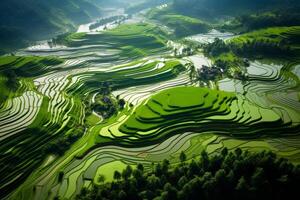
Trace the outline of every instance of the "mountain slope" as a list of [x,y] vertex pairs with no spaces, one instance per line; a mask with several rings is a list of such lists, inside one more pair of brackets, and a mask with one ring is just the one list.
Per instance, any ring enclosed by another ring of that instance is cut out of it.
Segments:
[[55,33],[68,31],[74,29],[75,25],[86,22],[100,15],[100,9],[90,1],[84,0],[21,0],[23,1],[15,0],[2,0],[0,3],[0,49],[10,50],[23,45],[28,40],[44,39]]
[[261,10],[276,9],[281,9],[293,7],[297,6],[298,8],[300,5],[300,0],[237,0],[181,0],[174,0],[174,7],[177,11],[190,14],[188,15],[195,15],[203,17],[213,17],[216,15],[234,15],[245,14],[245,12],[257,11]]

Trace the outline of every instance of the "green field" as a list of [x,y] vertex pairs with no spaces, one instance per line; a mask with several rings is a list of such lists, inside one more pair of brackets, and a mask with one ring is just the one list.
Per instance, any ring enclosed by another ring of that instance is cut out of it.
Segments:
[[237,50],[242,49],[246,51],[257,51],[256,55],[263,54],[264,51],[268,52],[273,55],[275,54],[281,57],[290,57],[297,58],[299,54],[300,41],[299,40],[300,30],[300,26],[292,26],[290,27],[277,27],[267,28],[243,34],[237,37],[230,40],[230,44]]
[[[143,164],[145,173],[151,172],[166,159],[170,162],[170,170],[174,170],[179,166],[183,166],[180,156],[183,151],[186,156],[185,161],[188,165],[201,157],[200,152],[206,151],[212,160],[218,157],[226,147],[231,154],[239,149],[260,154],[261,151],[271,151],[277,154],[279,163],[286,159],[295,164],[300,164],[300,91],[299,26],[265,27],[236,35],[224,40],[220,39],[208,44],[205,39],[211,38],[213,34],[225,34],[209,30],[215,26],[195,15],[190,15],[170,8],[168,4],[161,7],[154,8],[129,20],[102,31],[63,34],[53,39],[51,44],[37,45],[0,57],[0,158],[1,162],[0,175],[0,199],[34,199],[38,200],[57,199],[75,199],[84,187],[89,190],[95,187],[107,187],[112,182],[122,182],[113,177],[115,169],[121,172],[129,166],[136,170],[139,164]],[[191,35],[198,35],[204,42],[191,40],[187,42],[180,39]],[[191,52],[176,55],[175,50],[179,52],[190,48]],[[201,76],[205,68],[212,79]],[[221,20],[217,23],[226,23]]]
[[271,43],[277,43],[284,42],[288,44],[297,45],[297,37],[299,34],[300,27],[296,26],[291,26],[293,27],[275,27],[263,29],[247,33],[244,34],[239,37],[232,39],[232,42],[237,43],[244,43],[256,41],[262,41],[266,40],[270,42]]
[[183,37],[195,34],[204,33],[205,33],[209,30],[210,26],[209,24],[199,19],[192,17],[177,14],[167,9],[163,9],[159,10],[157,9],[153,9],[148,13],[148,17],[155,20],[172,29],[174,29],[174,32],[177,37]]
[[105,45],[109,49],[111,48],[120,50],[121,51],[119,56],[129,57],[132,58],[136,58],[157,53],[168,49],[166,47],[166,33],[158,27],[150,24],[142,23],[134,24],[126,25],[128,24],[121,25],[113,30],[109,30],[103,33],[95,34],[75,33],[60,37],[59,36],[57,41],[72,47],[76,47],[88,45],[94,45],[98,44]]

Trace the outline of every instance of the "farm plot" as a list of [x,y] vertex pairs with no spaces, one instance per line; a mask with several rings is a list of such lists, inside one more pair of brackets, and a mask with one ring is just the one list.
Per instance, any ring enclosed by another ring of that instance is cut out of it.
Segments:
[[[17,86],[9,92],[10,96],[1,103],[0,116],[0,140],[1,162],[4,166],[0,169],[1,191],[0,198],[4,197],[21,184],[36,168],[42,164],[45,157],[49,154],[54,154],[60,152],[59,148],[53,149],[54,145],[69,138],[80,135],[81,127],[83,123],[84,113],[82,102],[75,98],[70,96],[64,92],[69,83],[68,76],[59,76],[56,71],[63,62],[63,60],[50,57],[28,57],[10,56],[0,58],[1,66],[1,71],[4,75],[9,74],[6,79]],[[18,78],[13,78],[12,74],[16,74]],[[1,81],[1,88],[5,86]]]
[[[172,157],[172,155],[186,149],[187,145],[184,144],[196,135],[192,133],[186,133],[181,135],[177,135],[170,138],[159,144],[138,148],[126,148],[115,146],[107,146],[95,150],[91,152],[82,159],[75,159],[64,168],[64,180],[58,185],[54,184],[52,185],[53,189],[51,191],[53,192],[52,196],[56,196],[56,194],[64,198],[71,198],[78,194],[83,186],[88,186],[92,181],[97,182],[97,177],[99,174],[104,174],[107,180],[111,180],[113,171],[104,169],[108,167],[112,167],[116,170],[122,171],[128,164],[134,166],[138,163],[144,164],[146,171],[152,168],[152,162],[157,162],[161,161],[165,158]],[[74,182],[78,185],[69,184]]]
[[59,57],[74,63],[70,66],[69,62],[62,66],[65,70],[67,69],[87,67],[99,67],[117,65],[127,63],[142,58],[159,54],[161,56],[170,54],[170,48],[167,47],[166,33],[157,26],[149,23],[135,23],[131,24],[124,24],[110,30],[94,33],[76,33],[60,36],[54,40],[56,45],[52,48],[48,48],[47,45],[34,46],[30,48],[24,49],[18,52],[18,55],[25,56],[23,55],[29,56],[33,55],[38,56],[54,56]]
[[189,85],[190,81],[188,73],[184,73],[182,74],[177,76],[176,78],[169,80],[149,85],[136,86],[123,89],[114,91],[112,95],[118,96],[123,99],[129,104],[135,105],[135,106],[141,103],[155,93],[162,90],[178,86],[185,85]]
[[14,99],[9,99],[5,107],[2,108],[0,112],[0,140],[3,140],[16,134],[21,131],[25,129],[34,121],[36,117],[42,102],[42,96],[32,91],[27,91],[22,96],[13,98]]
[[[237,148],[253,151],[270,150],[274,152],[280,157],[291,159],[299,163],[300,150],[294,145],[299,141],[299,137],[274,139],[275,138],[243,139],[239,139],[226,136],[222,136],[204,132],[200,133],[186,132],[186,133],[175,135],[158,144],[137,148],[127,148],[116,146],[107,146],[93,150],[83,157],[74,159],[62,168],[64,176],[63,180],[57,183],[55,175],[51,180],[51,184],[39,186],[44,188],[49,187],[51,190],[50,198],[57,196],[69,199],[74,198],[80,191],[82,187],[91,187],[92,183],[98,184],[98,179],[99,175],[104,175],[106,181],[112,181],[114,170],[122,171],[128,165],[135,167],[138,163],[142,163],[146,171],[151,170],[154,163],[162,162],[164,159],[168,159],[173,167],[180,163],[178,158],[181,151],[186,153],[188,162],[194,159],[199,159],[201,151],[206,150],[208,154],[212,155],[220,153],[222,149],[226,147],[231,151]],[[47,199],[42,197],[41,199]],[[73,184],[75,181],[76,185]]]
[[[14,67],[35,82],[22,84],[22,88],[31,88],[30,92],[26,92],[5,102],[0,109],[0,134],[7,138],[0,139],[1,163],[6,163],[0,170],[1,190],[6,196],[24,181],[24,184],[12,195],[12,199],[52,199],[58,196],[64,199],[72,199],[84,187],[90,187],[91,183],[99,184],[98,178],[100,174],[105,174],[107,182],[113,180],[112,168],[122,171],[126,165],[136,166],[138,162],[144,164],[146,170],[150,170],[153,164],[168,158],[173,166],[177,166],[180,151],[186,152],[188,160],[197,158],[201,151],[205,150],[210,154],[218,153],[225,147],[233,150],[238,147],[252,151],[265,150],[272,150],[280,156],[299,162],[299,113],[298,75],[298,68],[294,67],[291,75],[291,66],[267,64],[252,62],[247,70],[248,80],[244,82],[236,80],[227,79],[220,82],[220,90],[189,86],[190,82],[186,62],[192,61],[198,69],[202,64],[211,65],[210,61],[204,57],[196,55],[187,60],[171,58],[163,59],[164,55],[170,54],[165,33],[158,27],[150,24],[140,23],[123,25],[111,30],[94,34],[82,33],[71,34],[57,39],[65,47],[51,48],[36,47],[18,52],[23,55],[56,55],[63,59],[57,60],[53,58],[39,65],[29,62],[24,69],[18,65]],[[104,120],[94,112],[85,118],[85,102],[97,103],[96,97],[105,83],[116,99],[125,99],[126,106],[109,119]],[[212,33],[201,39],[204,43],[220,33]],[[5,82],[6,78],[0,75],[0,83]],[[229,33],[223,39],[233,37]],[[179,16],[169,16],[174,20]],[[80,140],[72,140],[74,135]],[[28,63],[17,58],[18,62]],[[57,152],[63,146],[64,150]]]
[[82,94],[82,95],[94,93],[99,89],[101,83],[105,82],[109,83],[110,87],[114,91],[119,89],[131,87],[139,85],[143,85],[165,81],[176,77],[187,70],[178,60],[168,60],[164,61],[156,60],[151,61],[140,61],[136,63],[128,64],[100,71],[91,69],[90,71],[76,74],[76,84],[68,88],[68,93],[75,93],[78,95]]
[[285,65],[265,64],[255,61],[257,62],[251,62],[249,68],[247,68],[248,76],[248,80],[243,83],[241,81],[235,80],[226,79],[219,82],[219,86],[220,90],[234,92],[245,96],[245,98],[253,104],[266,109],[269,109],[277,113],[282,119],[286,123],[292,123],[295,125],[299,124],[300,120],[299,111],[299,104],[297,96],[297,86],[299,82],[299,78],[296,76],[290,73],[290,71],[293,67],[289,64]]
[[231,93],[217,91],[203,88],[191,87],[179,87],[165,90],[153,96],[145,103],[140,105],[129,117],[123,117],[121,121],[101,130],[99,134],[104,137],[116,138],[120,137],[124,141],[136,143],[140,141],[155,141],[169,134],[176,133],[186,130],[200,130],[206,132],[212,130],[216,132],[233,135],[241,137],[254,137],[258,135],[271,134],[284,134],[288,129],[290,134],[297,133],[297,125],[292,126],[288,123],[286,124],[277,113],[269,109],[264,109],[253,104],[240,95],[237,96]]
[[199,34],[187,37],[185,38],[188,40],[189,40],[204,44],[212,43],[213,42],[215,38],[219,38],[225,41],[226,41],[230,39],[235,37],[236,36],[232,33],[226,32],[221,32],[217,30],[213,29],[207,33],[203,34]]

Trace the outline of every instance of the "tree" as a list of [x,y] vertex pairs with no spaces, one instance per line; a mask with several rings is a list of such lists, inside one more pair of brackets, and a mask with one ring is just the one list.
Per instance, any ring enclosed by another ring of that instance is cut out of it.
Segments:
[[147,186],[151,191],[155,191],[156,188],[160,186],[160,179],[153,174],[147,178]]
[[231,65],[227,62],[223,60],[219,59],[217,59],[214,63],[214,65],[218,68],[222,69],[223,71],[227,71],[230,66]]
[[240,148],[236,148],[234,151],[236,156],[239,158],[242,154],[242,150]]
[[209,161],[210,163],[208,155],[206,151],[202,151],[201,154],[201,161],[200,165],[204,170],[208,169],[209,165]]
[[249,186],[246,181],[244,176],[242,176],[239,180],[235,189],[239,192],[244,193],[242,194],[246,194],[249,190]]
[[137,166],[137,170],[138,169],[143,172],[144,171],[144,167],[140,162]]
[[223,40],[219,38],[215,38],[214,42],[206,45],[204,47],[204,53],[207,55],[213,56],[217,56],[221,54],[222,53],[228,52],[230,49]]
[[229,183],[232,184],[235,182],[235,175],[233,171],[234,170],[229,170],[231,171],[227,174],[226,178]]
[[161,196],[162,196],[162,199],[165,200],[176,200],[177,198],[177,192],[176,188],[171,185],[170,183],[166,183],[164,186],[164,191]]
[[132,173],[132,167],[130,165],[126,165],[128,166],[123,170],[122,175],[122,177],[126,180],[127,180],[131,177]]
[[80,192],[80,196],[86,196],[88,193],[88,191],[86,187],[83,187]]
[[199,167],[195,160],[193,159],[189,165],[188,174],[191,178],[193,175],[198,175],[199,173]]
[[207,198],[208,200],[210,195],[212,198],[213,199],[217,199],[219,198],[215,198],[216,192],[215,194],[216,186],[216,180],[212,178],[207,180],[203,183],[203,188],[205,192]]
[[[77,200],[107,199],[115,200],[126,199],[134,200],[143,199],[187,199],[191,200],[202,199],[263,199],[284,199],[298,194],[298,183],[300,179],[300,166],[297,167],[283,159],[277,159],[275,155],[269,152],[253,153],[245,151],[241,151],[239,160],[235,152],[229,152],[224,158],[221,154],[214,157],[219,159],[209,159],[207,153],[201,152],[201,161],[197,162],[193,161],[188,165],[178,165],[174,168],[169,168],[166,174],[162,169],[169,165],[169,161],[166,160],[156,165],[157,169],[151,172],[142,171],[142,165],[132,171],[130,166],[123,170],[124,180],[117,182],[113,182],[110,184],[97,185],[93,187],[91,191],[85,189],[77,196]],[[222,164],[214,165],[216,173],[211,168],[211,163],[208,168],[204,169],[202,167],[205,160],[209,163],[214,160],[220,160]],[[115,171],[114,179],[121,176],[119,172]],[[134,174],[130,179],[129,174]]]
[[226,147],[222,149],[221,154],[223,157],[224,159],[228,154],[228,149]]
[[187,177],[186,176],[182,176],[179,180],[177,184],[179,187],[179,188],[183,188],[183,187],[188,181]]
[[169,168],[170,162],[166,159],[163,160],[162,169],[162,171],[165,175],[167,173]]
[[209,165],[209,169],[213,172],[215,172],[219,169],[221,168],[223,161],[223,156],[221,155],[215,155],[211,157]]
[[60,171],[58,177],[58,182],[61,183],[63,179],[64,176],[64,172],[62,171]]
[[224,169],[220,169],[216,172],[215,176],[216,182],[219,184],[224,184],[226,181],[226,177],[227,179],[226,174],[226,173]]
[[254,189],[258,189],[263,188],[263,186],[266,182],[266,180],[263,168],[258,167],[255,171],[251,178],[251,183],[254,188]]
[[118,102],[120,109],[124,109],[124,107],[126,103],[124,99],[120,99]]
[[154,171],[156,176],[160,177],[163,173],[161,164],[159,163],[155,166],[155,170]]
[[118,199],[123,200],[125,200],[127,196],[126,192],[123,190],[121,190],[118,194]]
[[105,176],[101,174],[98,176],[98,182],[103,184],[105,181]]
[[179,156],[181,163],[184,163],[186,160],[187,159],[185,153],[182,151],[180,154],[180,158]]
[[118,181],[120,180],[122,175],[121,174],[119,171],[115,171],[114,174],[113,178]]
[[134,178],[137,180],[140,180],[143,176],[143,172],[141,170],[137,169],[132,171],[134,172],[132,173]]
[[191,81],[193,82],[197,75],[197,73],[196,68],[194,64],[190,64],[189,67],[190,65],[190,71],[189,76]]
[[154,198],[154,194],[153,191],[146,189],[148,190],[145,190],[139,193],[139,197],[142,199],[153,199]]

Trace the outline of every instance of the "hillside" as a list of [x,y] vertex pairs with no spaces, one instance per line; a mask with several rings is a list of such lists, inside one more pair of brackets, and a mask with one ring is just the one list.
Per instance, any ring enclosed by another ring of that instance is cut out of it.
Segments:
[[123,171],[114,171],[113,176],[114,180],[110,183],[105,183],[105,177],[100,173],[92,189],[85,188],[76,196],[76,200],[88,200],[99,199],[122,200],[133,199],[140,200],[144,199],[165,200],[196,200],[201,199],[205,200],[218,199],[231,199],[235,200],[242,199],[253,200],[262,198],[279,200],[291,197],[297,195],[296,185],[300,178],[299,168],[286,160],[277,158],[275,154],[271,152],[251,153],[247,151],[243,151],[239,148],[234,151],[229,151],[225,147],[221,153],[210,158],[206,151],[202,151],[199,159],[194,159],[186,163],[186,155],[182,152],[179,157],[180,163],[173,165],[167,160],[154,166],[150,172],[140,163],[136,168],[132,168],[129,164]]
[[245,12],[259,11],[273,9],[280,9],[298,6],[299,8],[300,2],[299,0],[238,0],[240,1],[232,0],[174,0],[174,9],[179,12],[208,18],[213,17],[225,15],[230,15],[230,16],[234,15],[245,14]]
[[93,2],[86,0],[65,0],[63,3],[59,0],[2,0],[0,3],[0,48],[3,51],[9,51],[18,47],[22,47],[27,41],[33,40],[46,39],[50,36],[56,33],[74,30],[77,24],[88,22],[93,18],[100,16],[100,8],[96,6]]
[[0,50],[10,52],[0,58],[0,200],[87,200],[91,199],[120,200],[142,200],[245,199],[290,199],[297,194],[300,177],[300,11],[297,7],[300,0],[51,0],[3,0],[0,4]]

